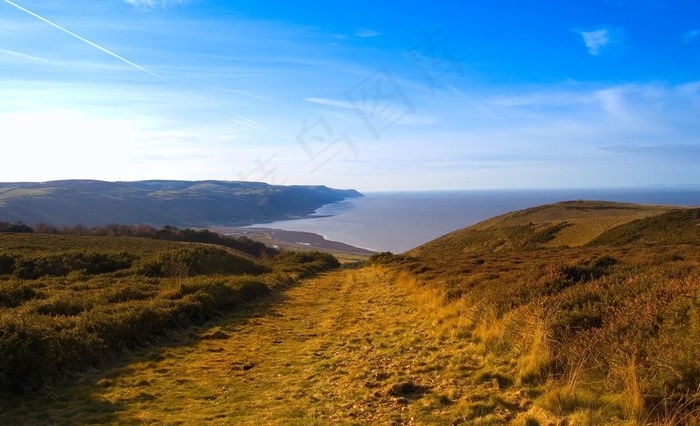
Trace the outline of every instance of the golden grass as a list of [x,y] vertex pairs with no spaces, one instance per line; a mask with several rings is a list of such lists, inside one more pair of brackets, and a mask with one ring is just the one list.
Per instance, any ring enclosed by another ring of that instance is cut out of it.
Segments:
[[660,215],[669,211],[683,209],[682,207],[648,205],[594,201],[576,201],[556,203],[509,213],[489,219],[469,227],[446,235],[410,251],[409,255],[414,256],[449,257],[460,251],[464,253],[484,251],[500,252],[543,247],[580,247],[592,241],[609,230],[636,220]]
[[[667,415],[652,417],[647,402],[649,384],[639,357],[603,358],[617,349],[616,339],[629,337],[624,333],[598,334],[598,346],[569,346],[565,357],[561,351],[571,324],[579,326],[595,319],[596,296],[610,297],[606,312],[612,325],[623,327],[630,321],[637,330],[664,305],[662,298],[697,291],[695,247],[673,248],[673,258],[683,259],[659,266],[655,258],[669,253],[619,248],[605,251],[621,261],[600,277],[585,276],[582,282],[563,281],[562,257],[585,270],[600,251],[594,248],[484,255],[445,260],[451,269],[417,269],[423,273],[379,266],[333,272],[295,285],[266,300],[259,300],[217,322],[184,330],[177,342],[136,353],[126,364],[84,376],[79,384],[0,405],[0,424],[90,423],[111,424],[240,424],[244,425],[409,424],[629,425],[662,424],[691,424],[699,418],[692,406],[679,407],[669,395]],[[695,318],[698,312],[688,297],[676,309]],[[581,309],[565,311],[564,304],[575,302]],[[399,259],[406,268],[416,265],[409,260]],[[636,306],[647,309],[630,316]],[[641,268],[649,268],[649,275],[639,275]]]
[[0,233],[0,250],[29,254],[34,253],[52,253],[76,250],[112,251],[119,252],[126,251],[137,254],[144,254],[153,253],[165,250],[181,248],[188,243],[185,243],[134,237],[98,237],[71,235],[55,235],[27,233],[23,234]]
[[136,352],[126,364],[82,376],[81,383],[8,403],[0,414],[0,423],[43,424],[49,419],[56,423],[145,424],[238,424],[242,425],[411,424],[508,424],[532,404],[531,398],[495,375],[476,380],[486,358],[465,331],[471,328],[466,312],[446,300],[435,288],[427,288],[407,274],[396,275],[367,267],[360,270],[340,271],[306,281],[270,298],[256,302],[218,322],[185,330],[177,342]]
[[632,221],[660,214],[665,212],[656,207],[650,207],[649,209],[629,212],[625,215],[605,215],[601,214],[594,217],[573,219],[567,221],[573,225],[562,229],[552,240],[545,245],[547,247],[559,247],[563,246],[574,247],[583,246],[609,230]]

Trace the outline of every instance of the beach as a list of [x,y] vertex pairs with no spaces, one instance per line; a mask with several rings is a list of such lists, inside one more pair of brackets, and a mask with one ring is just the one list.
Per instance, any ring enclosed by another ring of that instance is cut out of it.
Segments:
[[323,236],[319,234],[309,232],[295,231],[258,227],[249,228],[247,227],[217,227],[209,230],[225,235],[237,237],[238,236],[244,236],[256,241],[260,241],[271,247],[292,250],[316,250],[330,252],[335,254],[339,254],[363,257],[367,257],[375,254],[375,252],[340,242],[328,240]]

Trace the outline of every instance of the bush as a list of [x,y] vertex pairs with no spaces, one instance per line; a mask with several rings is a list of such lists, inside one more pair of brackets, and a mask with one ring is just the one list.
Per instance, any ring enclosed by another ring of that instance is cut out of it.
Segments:
[[223,249],[206,246],[195,246],[181,249],[162,252],[141,261],[136,266],[138,273],[151,277],[179,277],[222,274],[240,275],[247,274],[260,274],[266,271],[267,269],[249,260],[233,254]]
[[613,265],[617,264],[617,260],[609,256],[603,256],[599,258],[593,258],[587,261],[578,264],[574,266],[568,266],[561,269],[562,274],[568,279],[574,282],[588,282],[599,278],[609,273]]
[[5,253],[0,253],[0,275],[4,275],[11,274],[14,272],[15,263],[15,259],[12,255]]
[[[101,288],[85,289],[79,293],[68,290],[57,291],[48,299],[34,301],[23,306],[21,311],[8,309],[0,314],[0,392],[19,393],[37,389],[65,377],[67,373],[97,366],[118,356],[123,350],[137,348],[165,334],[169,329],[180,328],[203,322],[242,303],[267,294],[270,289],[260,281],[245,277],[205,278],[187,278],[173,291],[172,286],[162,285],[155,294],[149,283],[142,283],[140,290],[133,278],[127,278],[125,282],[116,281],[110,284],[122,289],[121,298],[130,300],[105,304],[105,298],[114,298],[116,291],[104,293]],[[14,286],[17,300],[31,296],[31,288],[22,284]]]
[[395,260],[397,256],[390,252],[383,252],[370,256],[366,263],[369,265],[375,265],[388,264]]
[[108,273],[130,268],[136,256],[127,252],[113,253],[103,253],[82,251],[50,255],[21,256],[14,261],[13,274],[19,278],[24,279],[36,279],[45,276],[66,276],[70,273],[78,271],[90,275]]
[[274,258],[274,264],[284,272],[292,274],[297,278],[301,278],[310,276],[319,272],[335,269],[340,267],[340,262],[332,255],[326,252],[308,251],[297,252],[288,251],[282,252]]
[[30,300],[39,296],[36,290],[27,284],[11,281],[7,281],[3,282],[0,282],[0,307],[4,307],[9,308],[18,306],[28,300]]

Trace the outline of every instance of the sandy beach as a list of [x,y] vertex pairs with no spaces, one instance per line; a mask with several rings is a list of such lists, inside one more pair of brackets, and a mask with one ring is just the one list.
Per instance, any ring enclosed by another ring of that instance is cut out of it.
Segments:
[[317,250],[340,254],[359,256],[371,256],[376,252],[335,241],[327,240],[321,235],[307,232],[289,231],[277,229],[257,227],[253,228],[241,227],[217,227],[210,230],[226,235],[237,236],[245,236],[254,240],[262,242],[269,246],[294,250]]

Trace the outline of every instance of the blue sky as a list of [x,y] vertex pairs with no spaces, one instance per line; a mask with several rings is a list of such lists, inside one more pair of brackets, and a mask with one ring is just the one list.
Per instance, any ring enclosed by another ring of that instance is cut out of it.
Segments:
[[693,1],[640,0],[440,2],[357,1],[332,3],[313,0],[298,4],[280,1],[132,0],[0,0],[0,137],[3,154],[0,181],[40,181],[76,178],[112,180],[187,179],[254,180],[277,184],[321,184],[367,191],[491,188],[608,187],[666,184],[700,184],[700,4]]

